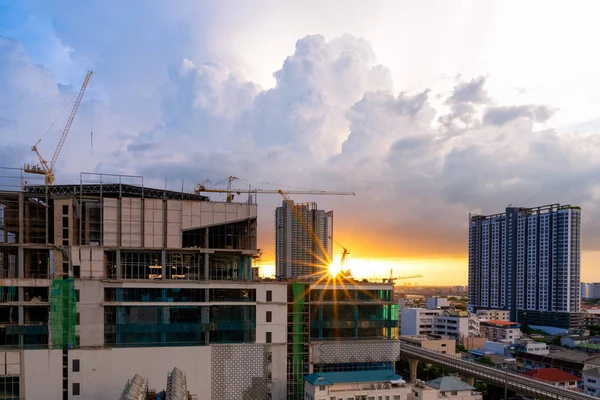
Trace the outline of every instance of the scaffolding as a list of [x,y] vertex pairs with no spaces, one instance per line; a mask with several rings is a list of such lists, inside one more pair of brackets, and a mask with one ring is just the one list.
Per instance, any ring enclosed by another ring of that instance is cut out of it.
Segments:
[[309,323],[308,312],[308,305],[305,300],[307,296],[308,285],[304,283],[291,283],[291,293],[289,293],[288,301],[291,302],[289,308],[291,308],[288,318],[292,318],[288,322],[288,329],[287,386],[287,399],[304,399],[304,374],[308,373],[308,327]]
[[73,277],[66,277],[62,279],[56,279],[52,281],[50,293],[50,327],[52,348],[57,349],[69,349],[78,347],[78,343],[76,343],[76,321],[77,317],[76,300],[74,281]]

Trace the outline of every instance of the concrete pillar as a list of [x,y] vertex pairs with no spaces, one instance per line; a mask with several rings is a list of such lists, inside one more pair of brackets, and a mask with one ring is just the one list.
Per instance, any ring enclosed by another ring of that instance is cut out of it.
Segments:
[[161,257],[162,275],[162,280],[166,280],[167,278],[167,266],[166,264],[167,260],[166,254],[166,250],[162,250],[161,253]]
[[473,386],[475,382],[475,378],[471,376],[467,376],[464,378],[466,383],[472,386]]
[[116,252],[116,279],[119,280],[123,279],[123,275],[121,263],[121,249],[117,249]]
[[206,253],[204,255],[204,280],[207,281],[209,280],[209,255],[210,254]]
[[410,383],[414,383],[416,381],[417,377],[417,368],[419,360],[417,359],[409,359],[411,358],[408,359],[410,370]]
[[25,277],[25,253],[23,247],[19,246],[17,250],[17,271],[16,277],[21,279]]

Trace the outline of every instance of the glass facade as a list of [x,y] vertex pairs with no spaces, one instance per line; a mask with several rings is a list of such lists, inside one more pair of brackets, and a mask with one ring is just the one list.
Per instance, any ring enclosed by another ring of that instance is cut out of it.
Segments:
[[341,289],[312,289],[310,292],[310,302],[342,302],[346,301],[351,302],[361,301],[368,302],[374,302],[378,301],[387,302],[392,302],[392,290],[360,290],[340,288]]
[[315,289],[310,290],[310,340],[336,340],[359,339],[398,339],[398,305],[392,303],[393,292],[389,289],[365,289],[354,287]]
[[188,346],[207,345],[211,343],[255,343],[256,327],[256,311],[254,305],[214,305],[209,306],[105,306],[105,345],[111,347],[178,346]]
[[353,363],[344,363],[322,364],[314,364],[314,372],[336,372],[359,371],[385,370],[394,371],[394,362],[357,362]]

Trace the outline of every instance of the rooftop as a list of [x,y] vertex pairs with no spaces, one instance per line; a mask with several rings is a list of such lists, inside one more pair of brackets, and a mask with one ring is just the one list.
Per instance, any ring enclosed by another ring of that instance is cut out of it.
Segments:
[[587,376],[600,378],[600,367],[598,367],[596,368],[588,369],[583,371],[583,374]]
[[523,375],[528,376],[536,380],[547,382],[562,382],[577,381],[581,380],[577,376],[567,373],[556,368],[542,368],[539,369],[528,371],[522,374]]
[[305,381],[314,386],[326,386],[343,383],[377,382],[387,382],[398,381],[402,379],[401,376],[391,371],[350,371],[346,372],[327,372],[310,374],[304,377]]
[[503,326],[507,327],[512,326],[520,326],[520,323],[516,322],[507,321],[499,320],[485,320],[487,321],[482,321],[481,324],[490,325]]
[[441,392],[452,391],[461,391],[472,390],[475,388],[456,377],[450,376],[445,377],[441,377],[427,382],[427,385],[436,389]]
[[209,201],[209,198],[205,196],[187,193],[182,191],[175,191],[145,187],[140,185],[135,185],[119,183],[103,183],[99,184],[46,185],[24,186],[23,192],[33,194],[42,195],[46,195],[54,197],[62,197],[85,196],[96,195],[102,197],[133,197],[159,199],[184,200],[193,201]]

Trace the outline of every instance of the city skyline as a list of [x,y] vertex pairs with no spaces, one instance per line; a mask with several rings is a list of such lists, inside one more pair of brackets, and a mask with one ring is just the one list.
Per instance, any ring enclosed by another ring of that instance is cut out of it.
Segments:
[[[395,1],[303,2],[302,6],[262,0],[251,6],[230,2],[183,1],[177,8],[163,2],[136,2],[81,5],[65,0],[50,4],[34,1],[3,6],[0,18],[0,128],[2,165],[17,167],[36,160],[29,149],[41,138],[40,153],[50,159],[67,115],[62,112],[75,96],[88,70],[95,71],[56,167],[57,184],[76,182],[81,171],[141,175],[148,186],[163,187],[166,178],[178,191],[209,179],[214,183],[232,175],[288,187],[356,191],[356,198],[293,197],[296,202],[317,201],[322,208],[336,211],[336,239],[351,252],[347,262],[355,275],[386,277],[422,274],[419,284],[466,284],[468,214],[477,210],[486,215],[511,204],[526,207],[547,203],[577,204],[582,207],[582,281],[600,281],[599,141],[600,124],[595,111],[600,104],[599,57],[589,50],[600,29],[593,19],[596,2],[570,8],[577,21],[566,18],[561,2],[545,2],[543,8],[510,1],[478,3],[427,2],[417,6]],[[260,200],[258,235],[265,266],[274,267],[272,213],[280,199],[266,196]],[[341,248],[334,248],[334,260],[339,260]]]

